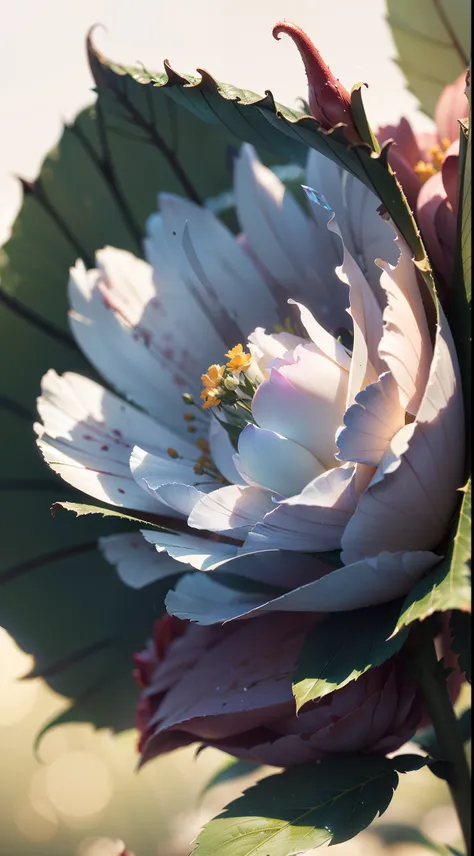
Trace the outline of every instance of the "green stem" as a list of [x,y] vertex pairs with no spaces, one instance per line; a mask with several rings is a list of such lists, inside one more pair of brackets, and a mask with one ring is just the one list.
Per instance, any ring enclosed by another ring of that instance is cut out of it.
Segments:
[[417,667],[417,678],[422,691],[436,736],[439,754],[438,759],[450,764],[450,772],[447,781],[460,824],[466,848],[467,856],[471,855],[471,780],[465,752],[456,716],[450,698],[446,683],[446,677],[443,663],[438,661],[434,641],[427,627],[419,626],[413,653]]

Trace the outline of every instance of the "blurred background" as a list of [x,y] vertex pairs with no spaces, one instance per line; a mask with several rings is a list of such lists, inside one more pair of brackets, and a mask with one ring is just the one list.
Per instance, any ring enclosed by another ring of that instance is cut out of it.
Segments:
[[[96,31],[96,41],[101,50],[121,63],[140,63],[159,71],[166,56],[178,71],[192,73],[197,65],[206,68],[218,79],[262,94],[270,87],[277,100],[291,107],[306,92],[304,72],[295,49],[287,38],[275,43],[271,36],[272,25],[284,16],[299,23],[309,33],[338,77],[349,87],[360,79],[370,84],[364,99],[374,126],[408,116],[417,130],[429,130],[431,122],[417,111],[415,99],[405,90],[402,76],[392,59],[395,50],[384,17],[384,0],[338,0],[337,7],[313,0],[245,0],[228,4],[215,0],[183,0],[175,4],[146,0],[68,0],[20,0],[3,15],[0,37],[0,243],[5,240],[21,199],[16,175],[33,179],[44,155],[60,136],[62,120],[71,120],[78,110],[93,100],[92,85],[85,58],[84,35],[91,24],[102,23],[106,29]],[[137,856],[185,856],[200,825],[237,793],[241,784],[220,786],[201,799],[201,789],[224,758],[217,752],[206,750],[196,760],[193,751],[185,750],[155,762],[136,774],[135,734],[114,735],[85,725],[65,726],[48,733],[35,754],[33,741],[43,723],[64,708],[66,702],[38,681],[21,681],[31,667],[31,659],[18,649],[6,633],[0,629],[0,755],[3,767],[0,788],[0,856],[118,856],[125,846]],[[385,852],[398,856],[427,852],[416,839],[399,844],[401,834],[410,839],[409,825],[418,825],[433,838],[456,846],[460,835],[444,783],[423,771],[404,778],[398,795],[376,831],[333,849],[334,856],[370,856]]]

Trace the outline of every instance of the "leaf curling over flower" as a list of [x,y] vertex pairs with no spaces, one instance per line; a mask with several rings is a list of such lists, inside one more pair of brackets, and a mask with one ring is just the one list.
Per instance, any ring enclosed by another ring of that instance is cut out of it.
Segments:
[[347,137],[353,142],[358,143],[362,142],[353,119],[350,94],[330,70],[320,53],[304,31],[296,24],[287,21],[277,22],[272,32],[275,39],[279,40],[281,32],[286,34],[294,41],[303,61],[308,80],[308,98],[311,114],[320,123],[321,127],[328,131],[340,123],[345,124]]

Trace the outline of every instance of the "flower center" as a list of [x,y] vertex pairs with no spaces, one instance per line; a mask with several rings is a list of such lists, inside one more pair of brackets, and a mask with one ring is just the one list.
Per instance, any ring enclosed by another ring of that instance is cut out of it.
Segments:
[[432,146],[429,151],[430,156],[430,160],[426,161],[421,160],[415,165],[414,170],[420,179],[421,183],[423,184],[430,178],[441,170],[445,154],[452,142],[447,138],[443,138],[439,145]]
[[247,424],[254,423],[251,408],[251,403],[258,384],[253,369],[253,362],[252,355],[244,350],[240,343],[224,354],[229,359],[225,365],[212,364],[201,378],[203,388],[201,395],[203,409],[216,408],[215,416],[228,433],[232,443],[236,445],[240,433]]

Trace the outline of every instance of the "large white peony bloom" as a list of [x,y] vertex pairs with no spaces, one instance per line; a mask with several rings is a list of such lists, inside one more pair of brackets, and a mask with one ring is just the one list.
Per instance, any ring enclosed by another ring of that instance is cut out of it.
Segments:
[[[184,568],[198,571],[183,577],[168,598],[168,609],[181,617],[208,623],[267,610],[339,610],[386,601],[408,590],[416,579],[440,559],[434,551],[447,530],[457,502],[464,461],[462,397],[454,345],[440,306],[439,323],[432,338],[409,250],[377,212],[378,200],[360,183],[314,152],[309,157],[307,182],[336,214],[327,227],[331,210],[313,204],[308,218],[275,176],[259,163],[251,148],[245,146],[234,167],[236,207],[243,233],[238,240],[209,212],[175,196],[159,196],[160,213],[150,218],[145,248],[149,264],[111,247],[97,253],[97,270],[88,271],[78,262],[70,279],[71,325],[79,345],[107,380],[142,409],[138,409],[89,380],[75,375],[46,374],[38,407],[43,423],[37,427],[40,446],[49,465],[72,485],[107,503],[176,520],[168,532],[151,530],[101,539],[104,553],[127,583],[137,587]],[[223,585],[222,572],[282,587],[276,595],[250,594]],[[342,567],[332,567],[313,554],[341,549]],[[220,568],[218,577],[200,572]]]

